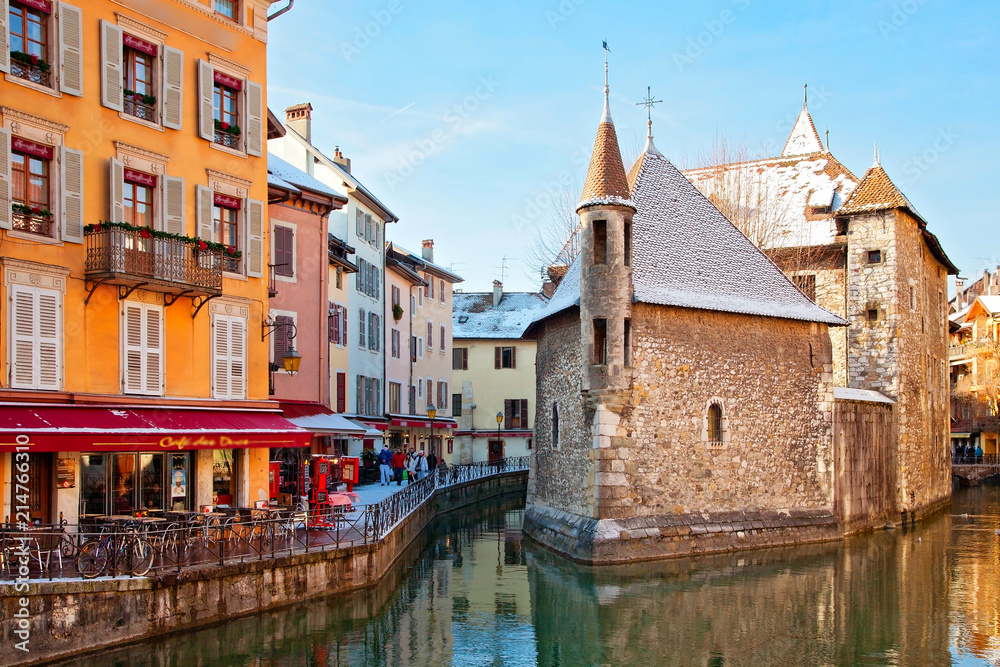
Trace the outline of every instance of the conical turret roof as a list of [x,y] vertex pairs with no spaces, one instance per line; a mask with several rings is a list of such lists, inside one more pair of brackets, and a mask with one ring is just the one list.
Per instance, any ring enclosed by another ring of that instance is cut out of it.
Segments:
[[610,115],[607,86],[605,88],[605,99],[603,115],[599,125],[580,203],[577,207],[577,211],[584,207],[598,205],[624,205],[635,209],[629,194],[629,188],[614,125]]

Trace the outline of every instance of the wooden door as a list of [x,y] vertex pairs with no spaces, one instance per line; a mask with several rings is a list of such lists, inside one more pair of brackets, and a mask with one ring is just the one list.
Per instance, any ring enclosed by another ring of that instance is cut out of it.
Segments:
[[54,523],[52,515],[52,453],[33,453],[28,455],[27,484],[20,484],[15,460],[12,467],[11,502],[11,521],[17,521],[19,512],[26,511],[30,519],[45,524]]

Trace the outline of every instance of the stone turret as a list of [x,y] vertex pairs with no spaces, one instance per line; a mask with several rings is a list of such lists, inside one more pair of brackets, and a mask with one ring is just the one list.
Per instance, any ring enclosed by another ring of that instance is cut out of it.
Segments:
[[590,392],[592,407],[606,402],[613,409],[620,401],[611,399],[611,393],[625,389],[630,382],[625,370],[630,362],[630,326],[632,291],[631,247],[632,217],[636,210],[631,198],[614,126],[609,109],[608,88],[606,79],[604,111],[598,130],[581,200],[576,210],[580,218],[581,240],[581,353],[583,389]]

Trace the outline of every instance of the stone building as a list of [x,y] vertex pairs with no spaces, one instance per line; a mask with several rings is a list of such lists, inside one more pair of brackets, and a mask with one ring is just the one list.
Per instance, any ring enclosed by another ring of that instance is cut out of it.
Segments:
[[653,146],[651,128],[644,151],[626,177],[608,104],[606,84],[604,110],[578,210],[581,226],[582,250],[546,307],[535,317],[525,336],[537,339],[537,407],[525,529],[532,538],[578,561],[601,563],[835,538],[838,534],[834,439],[835,399],[830,328],[847,326],[847,320],[818,306],[801,291]]
[[821,306],[849,321],[847,328],[831,330],[835,384],[839,386],[876,391],[897,402],[896,425],[898,441],[898,508],[917,516],[938,508],[950,498],[947,278],[958,273],[924,219],[891,180],[879,162],[877,150],[875,162],[859,180],[823,146],[805,102],[780,157],[688,170],[683,173],[714,201],[726,201],[731,209],[760,204],[767,214],[759,244],[808,296]]
[[[964,306],[950,318],[955,325],[949,350],[951,394],[951,440],[953,448],[966,447],[974,451],[977,446],[981,447],[984,454],[996,456],[999,452],[1000,418],[996,413],[997,397],[1000,392],[1000,346],[1000,296],[994,293],[975,296],[970,304]],[[991,285],[988,272],[982,281],[987,291],[996,291],[996,285]],[[963,303],[966,293],[960,288],[956,303]]]

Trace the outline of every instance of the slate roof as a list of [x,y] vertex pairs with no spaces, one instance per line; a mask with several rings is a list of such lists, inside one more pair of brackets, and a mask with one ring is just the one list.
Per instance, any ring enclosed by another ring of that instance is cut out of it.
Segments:
[[315,193],[324,195],[347,204],[347,198],[320,181],[273,154],[268,152],[268,183],[281,188],[283,183],[287,186],[291,186],[292,191],[308,190]]
[[519,339],[538,313],[546,306],[547,301],[543,295],[535,293],[512,292],[503,294],[499,306],[492,306],[493,293],[461,293],[455,292],[453,296],[453,322],[452,333],[453,339]]
[[[823,323],[844,327],[848,322],[817,305],[805,295],[758,249],[672,164],[649,143],[634,172],[634,185],[631,194],[637,210],[633,220],[633,274],[634,300],[641,302]],[[547,307],[534,318],[536,322],[579,303],[580,271],[579,257],[565,277]]]

